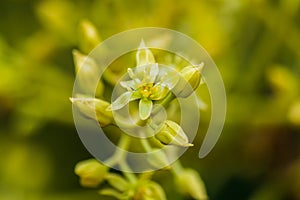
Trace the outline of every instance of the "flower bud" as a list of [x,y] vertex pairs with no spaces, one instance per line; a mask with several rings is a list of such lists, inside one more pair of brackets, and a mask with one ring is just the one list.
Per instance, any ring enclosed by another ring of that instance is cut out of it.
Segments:
[[185,169],[179,174],[177,174],[175,181],[177,187],[182,194],[187,195],[195,199],[200,200],[207,200],[208,198],[206,192],[205,186],[202,180],[197,171],[196,171],[192,169]]
[[181,127],[176,123],[172,121],[168,120],[167,119],[164,123],[164,124],[162,127],[155,136],[155,138],[165,145],[170,144],[176,145],[178,146],[182,146],[187,147],[192,146],[194,145],[190,143],[189,144],[187,135],[186,135]]
[[90,159],[88,160],[82,161],[78,163],[75,167],[75,174],[77,174],[80,178],[80,184],[85,187],[89,187],[93,188],[98,186],[104,179],[104,178],[108,172],[108,167],[104,165],[103,165],[96,160],[94,159]]
[[166,200],[166,196],[164,191],[162,187],[158,184],[152,181],[150,182],[149,182],[142,184],[141,185],[138,189],[137,192],[133,198],[133,199],[138,200]]
[[79,40],[80,48],[83,52],[87,54],[99,44],[101,40],[100,39],[98,32],[96,28],[90,21],[86,20],[82,20],[79,25]]
[[100,80],[100,83],[98,75],[99,69],[97,66],[96,62],[90,57],[81,53],[77,50],[73,50],[73,57],[75,66],[76,78],[78,82],[81,89],[85,91],[85,93],[93,93],[95,89],[95,84],[99,83],[99,85],[96,89],[96,95],[101,95],[103,91],[103,84]]
[[109,173],[111,174],[108,174],[105,178],[109,184],[119,191],[123,192],[127,190],[129,186],[129,183],[121,176],[117,174]]
[[155,59],[152,53],[145,45],[144,41],[142,40],[140,44],[139,48],[136,54],[137,66],[143,66],[141,65],[151,64],[155,63]]
[[112,123],[113,123],[114,119],[113,118],[112,112],[107,109],[110,105],[109,103],[103,100],[94,98],[70,98],[71,102],[77,107],[78,107],[82,114],[89,118],[96,119],[102,127],[106,126]]
[[183,98],[187,97],[192,94],[193,91],[196,90],[200,83],[201,79],[201,72],[203,68],[204,64],[202,62],[200,65],[196,66],[188,66],[184,68],[179,72],[181,76],[181,77],[176,85],[173,89],[174,94],[178,97],[182,97]]

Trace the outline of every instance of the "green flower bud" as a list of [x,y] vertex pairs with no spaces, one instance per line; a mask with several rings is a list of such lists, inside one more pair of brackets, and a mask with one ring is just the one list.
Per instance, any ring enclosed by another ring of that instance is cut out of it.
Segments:
[[178,97],[182,97],[183,98],[187,97],[192,94],[193,91],[196,90],[200,83],[201,79],[201,72],[203,68],[204,64],[202,62],[200,65],[196,66],[188,66],[184,68],[179,72],[182,77],[181,77],[176,85],[173,89],[174,94]]
[[108,172],[108,168],[109,169],[107,166],[103,165],[96,160],[94,159],[90,159],[88,160],[82,161],[78,163],[75,167],[75,174],[77,174],[80,178],[80,184],[85,187],[89,187],[93,188],[98,186],[104,179],[104,178]]
[[75,70],[77,77],[78,82],[79,80],[79,86],[83,89],[88,93],[94,92],[95,88],[95,84],[99,82],[99,85],[96,90],[96,95],[100,96],[103,92],[103,83],[98,81],[98,74],[97,76],[98,68],[96,62],[90,57],[81,53],[77,50],[73,50],[73,57],[75,66]]
[[87,117],[89,118],[96,119],[102,127],[106,126],[114,122],[112,112],[107,109],[110,105],[109,103],[103,100],[94,98],[70,98],[71,102],[76,106],[77,106],[82,113]]
[[119,191],[123,192],[127,190],[129,186],[129,183],[121,176],[117,174],[109,173],[111,174],[108,174],[105,178],[109,184]]
[[143,40],[142,40],[140,44],[139,48],[136,54],[137,66],[145,65],[147,64],[151,64],[155,63],[155,59],[152,53],[146,46]]
[[162,187],[158,184],[152,181],[151,182],[147,182],[141,185],[137,190],[137,192],[133,198],[135,200],[166,200],[166,196],[164,191]]
[[178,146],[182,146],[187,147],[192,146],[194,145],[190,143],[189,144],[187,135],[186,135],[181,127],[176,123],[172,121],[168,120],[167,119],[164,123],[164,124],[162,127],[155,136],[155,138],[165,145],[170,144],[176,145]]
[[177,174],[175,181],[177,187],[182,194],[187,195],[195,199],[200,200],[207,200],[208,198],[207,194],[206,193],[206,189],[204,184],[200,176],[196,170],[190,169],[185,169],[179,174]]
[[101,40],[99,36],[98,32],[96,28],[90,21],[86,20],[82,20],[79,25],[79,42],[80,48],[83,52],[87,54],[99,44]]

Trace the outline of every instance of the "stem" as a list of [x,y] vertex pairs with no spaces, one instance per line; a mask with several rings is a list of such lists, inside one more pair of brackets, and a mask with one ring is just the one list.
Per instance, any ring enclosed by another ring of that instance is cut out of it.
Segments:
[[127,152],[126,150],[128,149],[130,142],[130,136],[129,136],[126,134],[122,134],[118,144],[117,146],[118,146],[115,152],[105,163],[110,166],[116,165],[120,165],[119,166],[124,175],[131,183],[135,183],[137,179],[135,175],[132,172],[126,161],[126,156]]
[[145,135],[141,133],[140,135],[141,135],[141,139],[140,140],[142,145],[144,149],[147,153],[152,152],[152,148],[149,143],[147,139],[148,138],[143,138],[142,136]]
[[180,175],[183,170],[183,167],[180,161],[178,160],[176,161],[172,164],[171,169],[174,175],[176,176]]
[[128,182],[134,183],[138,180],[137,179],[134,173],[132,172],[131,171],[130,167],[128,165],[125,160],[123,160],[119,162],[120,169],[123,171],[124,176],[126,176],[126,178],[130,181]]
[[112,166],[118,164],[122,158],[123,159],[126,155],[126,151],[124,150],[127,150],[129,146],[130,142],[130,137],[128,135],[124,134],[122,134],[118,144],[115,153],[107,160],[105,162],[107,165]]
[[[157,104],[158,104],[165,107],[166,106],[173,100],[177,97],[171,92],[169,92],[169,94],[162,100],[157,102]],[[160,107],[156,107],[153,111],[152,113],[153,115],[157,114],[160,110]]]

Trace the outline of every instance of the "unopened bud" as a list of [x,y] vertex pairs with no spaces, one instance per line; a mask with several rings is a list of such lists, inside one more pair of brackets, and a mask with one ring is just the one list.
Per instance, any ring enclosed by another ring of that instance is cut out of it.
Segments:
[[162,187],[158,184],[152,181],[141,185],[138,189],[137,192],[133,198],[133,199],[138,200],[166,200],[166,196],[164,191]]
[[98,82],[99,83],[98,87],[96,89],[96,95],[101,95],[103,91],[103,83],[98,81],[99,79],[98,75],[99,71],[99,69],[96,64],[95,60],[88,56],[81,53],[77,50],[73,50],[73,57],[75,66],[76,78],[81,89],[82,89],[87,93],[93,93],[95,90],[95,84],[96,86]]
[[187,135],[186,135],[181,127],[176,123],[172,121],[168,120],[167,119],[159,132],[155,135],[155,138],[165,145],[170,144],[186,147],[192,146],[194,145],[190,143],[189,144]]
[[181,173],[177,175],[175,182],[177,187],[182,194],[186,195],[198,200],[207,200],[208,198],[206,193],[206,189],[204,184],[198,172],[192,169],[184,169]]
[[79,25],[79,40],[80,48],[83,52],[87,54],[99,44],[101,40],[99,36],[98,32],[96,28],[90,21],[86,20],[82,20]]
[[112,112],[107,109],[110,105],[109,103],[103,100],[94,98],[70,98],[71,102],[77,107],[79,108],[80,112],[86,116],[86,117],[91,118],[97,120],[102,127],[106,126],[112,123],[113,123],[113,117]]
[[181,77],[176,85],[173,89],[174,94],[178,97],[182,97],[183,98],[187,97],[193,93],[197,88],[199,86],[201,79],[201,72],[203,68],[204,64],[202,62],[200,65],[196,66],[188,66],[182,69],[179,73],[181,76]]
[[98,186],[104,179],[104,178],[108,172],[108,167],[104,165],[103,165],[96,160],[94,159],[90,159],[88,160],[82,161],[78,163],[75,167],[75,172],[80,178],[80,184],[85,187],[89,187],[93,188]]
[[142,40],[140,44],[139,48],[136,54],[137,66],[145,65],[147,64],[151,64],[155,63],[155,59],[152,53],[145,45],[144,41]]
[[123,192],[128,189],[129,185],[129,183],[121,176],[117,174],[109,173],[111,174],[108,174],[105,178],[109,184],[119,191]]

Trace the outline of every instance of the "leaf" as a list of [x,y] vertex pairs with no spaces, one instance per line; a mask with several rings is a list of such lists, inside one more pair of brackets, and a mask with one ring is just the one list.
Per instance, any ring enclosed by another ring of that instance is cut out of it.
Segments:
[[126,92],[121,95],[111,104],[110,109],[113,110],[118,110],[122,108],[129,103],[130,100],[132,95],[132,92],[128,91],[129,92]]
[[140,100],[139,105],[139,115],[142,120],[146,120],[150,115],[152,110],[153,105],[152,101],[144,98]]

